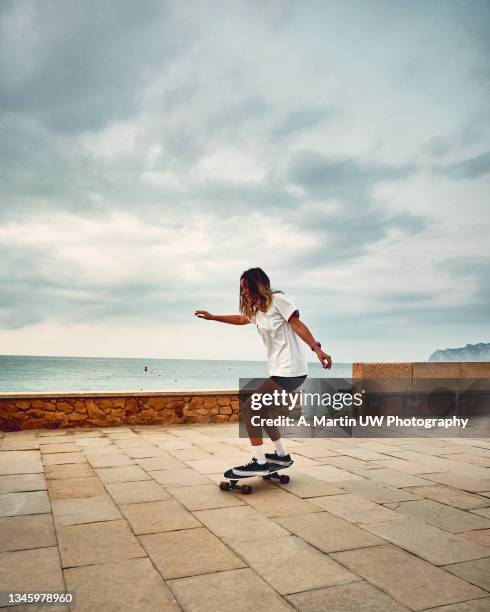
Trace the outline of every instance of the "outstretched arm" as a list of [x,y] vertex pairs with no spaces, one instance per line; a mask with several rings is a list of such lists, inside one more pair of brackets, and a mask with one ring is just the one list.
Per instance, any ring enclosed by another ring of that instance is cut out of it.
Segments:
[[235,325],[243,325],[251,323],[247,317],[240,315],[213,315],[207,311],[203,310],[195,310],[195,316],[207,320],[212,320],[220,322],[227,323]]
[[[300,320],[298,311],[296,311],[290,316],[289,322],[295,332],[310,348],[314,345],[316,341],[307,326]],[[325,353],[322,349],[315,345],[314,350],[318,358],[322,364],[323,368],[331,369],[331,356]]]

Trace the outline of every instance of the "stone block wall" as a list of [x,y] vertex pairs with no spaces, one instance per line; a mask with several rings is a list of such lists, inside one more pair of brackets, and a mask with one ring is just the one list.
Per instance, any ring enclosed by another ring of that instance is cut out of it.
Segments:
[[445,379],[467,379],[490,378],[490,362],[378,362],[354,362],[352,368],[352,378],[411,379],[434,379],[438,378]]
[[[221,391],[116,392],[70,393],[0,393],[0,430],[9,431],[25,429],[115,426],[124,425],[167,425],[187,423],[218,423],[239,421],[239,401],[238,390]],[[352,378],[398,379],[410,391],[414,380],[443,378],[461,381],[480,378],[490,379],[490,362],[402,362],[398,363],[356,362],[352,368]]]
[[191,391],[187,392],[145,392],[123,393],[68,393],[60,394],[50,393],[0,394],[0,430],[11,431],[25,429],[115,426],[124,425],[145,425],[152,424],[167,425],[185,423],[218,423],[238,421],[239,400],[237,391]]
[[357,362],[352,365],[352,379],[361,380],[366,393],[363,411],[369,406],[385,414],[411,415],[415,404],[420,412],[426,409],[427,415],[438,411],[442,414],[453,405],[462,406],[474,415],[478,414],[483,415],[488,414],[490,370],[490,362]]

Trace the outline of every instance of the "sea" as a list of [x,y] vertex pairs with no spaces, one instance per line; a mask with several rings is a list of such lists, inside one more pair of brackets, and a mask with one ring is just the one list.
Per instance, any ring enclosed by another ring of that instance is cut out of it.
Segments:
[[[265,361],[205,360],[81,357],[30,356],[0,355],[0,393],[19,392],[127,391],[209,390],[239,389],[240,379],[263,378],[268,377]],[[308,363],[309,378],[350,378],[352,363],[334,363],[330,370],[323,369],[320,363]]]

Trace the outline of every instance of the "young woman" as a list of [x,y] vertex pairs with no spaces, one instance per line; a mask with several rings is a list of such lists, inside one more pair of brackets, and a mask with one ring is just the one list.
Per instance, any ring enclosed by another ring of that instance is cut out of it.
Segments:
[[[324,368],[331,368],[331,357],[324,352],[307,327],[299,318],[299,311],[283,292],[271,290],[269,276],[260,268],[252,268],[243,272],[240,278],[239,315],[213,315],[204,310],[196,310],[195,315],[199,318],[237,325],[255,324],[267,350],[267,363],[270,376],[256,389],[255,393],[271,393],[284,390],[291,393],[303,384],[307,376],[307,365],[298,341],[298,335],[314,351]],[[270,464],[289,465],[293,462],[286,449],[278,428],[274,426],[260,426],[252,424],[252,416],[267,417],[265,406],[259,410],[251,410],[251,399],[242,402],[241,411],[241,419],[246,424],[247,430],[254,452],[254,457],[249,463],[232,469],[238,476],[267,474],[272,468]],[[264,453],[262,433],[263,428],[275,446],[275,453]]]

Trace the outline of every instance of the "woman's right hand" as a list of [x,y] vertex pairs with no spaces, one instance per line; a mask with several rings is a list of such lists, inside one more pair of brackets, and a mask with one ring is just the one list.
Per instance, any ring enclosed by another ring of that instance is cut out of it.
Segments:
[[212,314],[205,310],[196,310],[195,312],[195,316],[207,320],[213,320],[213,318],[214,318]]

